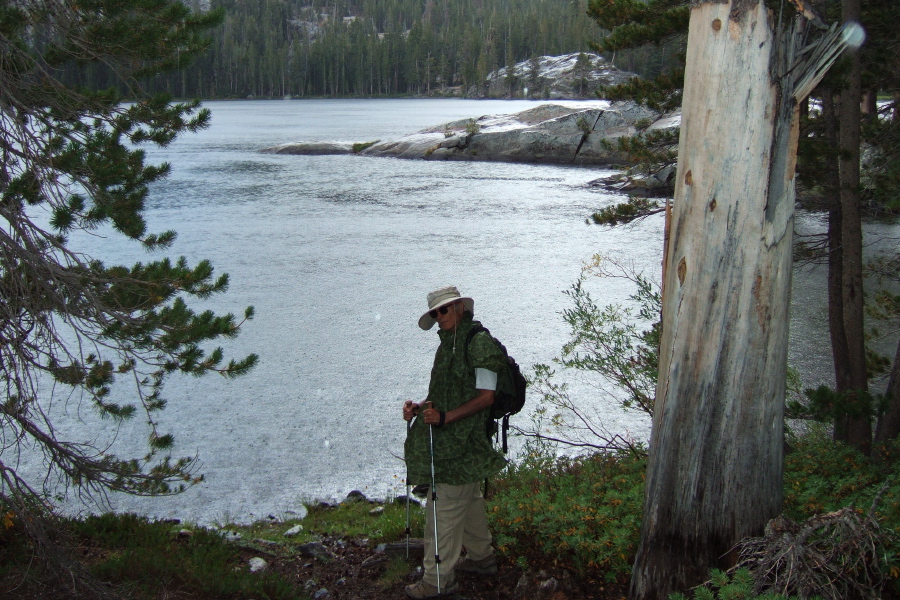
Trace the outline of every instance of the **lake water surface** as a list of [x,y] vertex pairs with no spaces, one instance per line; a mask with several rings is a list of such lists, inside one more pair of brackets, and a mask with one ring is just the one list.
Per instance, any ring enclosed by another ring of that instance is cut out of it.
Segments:
[[[625,198],[592,190],[584,184],[609,172],[593,168],[494,163],[432,162],[350,156],[282,156],[258,153],[261,148],[291,141],[368,141],[393,138],[451,120],[520,111],[535,104],[523,101],[411,100],[209,101],[213,117],[210,130],[181,138],[167,149],[147,151],[151,162],[171,161],[173,175],[154,187],[147,215],[151,230],[175,229],[179,234],[172,255],[186,255],[192,263],[205,258],[232,278],[229,292],[205,305],[240,314],[247,305],[255,305],[257,316],[226,349],[227,356],[258,352],[261,362],[251,374],[230,382],[214,377],[173,379],[165,390],[170,402],[158,419],[176,438],[175,456],[199,455],[206,482],[170,498],[109,497],[112,509],[206,523],[287,515],[311,499],[340,499],[355,488],[377,498],[402,492],[403,464],[399,459],[406,427],[399,414],[403,400],[423,398],[436,341],[435,331],[423,332],[416,325],[428,291],[451,283],[475,298],[476,315],[526,368],[554,357],[569,335],[559,313],[569,305],[563,292],[576,280],[584,263],[597,253],[634,262],[639,270],[659,279],[663,217],[652,217],[627,227],[610,228],[586,225],[590,212]],[[827,337],[823,338],[824,298],[821,273],[810,271],[798,275],[792,329],[792,360],[809,379],[827,379]],[[589,383],[573,377],[570,383],[580,402],[602,414],[608,428],[646,440],[650,423],[638,415],[624,415]],[[77,238],[80,247],[112,264],[149,259],[140,248],[112,237]],[[146,431],[140,418],[118,430],[112,447],[122,455],[143,453]],[[624,281],[604,279],[590,283],[597,304],[625,302],[631,290]],[[72,408],[67,426],[78,439],[109,439]],[[799,226],[812,231],[822,228],[816,215],[800,215]],[[63,504],[72,513],[85,508],[71,499]]]

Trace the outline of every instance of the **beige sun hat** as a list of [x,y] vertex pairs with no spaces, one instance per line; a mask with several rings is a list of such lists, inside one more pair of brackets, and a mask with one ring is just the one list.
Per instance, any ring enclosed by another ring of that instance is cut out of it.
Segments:
[[436,321],[429,313],[434,310],[442,306],[449,304],[458,300],[462,301],[466,310],[474,314],[474,301],[472,298],[462,297],[458,289],[454,286],[447,286],[431,292],[427,296],[427,301],[429,308],[420,318],[418,322],[421,329],[426,330],[430,330],[434,325]]

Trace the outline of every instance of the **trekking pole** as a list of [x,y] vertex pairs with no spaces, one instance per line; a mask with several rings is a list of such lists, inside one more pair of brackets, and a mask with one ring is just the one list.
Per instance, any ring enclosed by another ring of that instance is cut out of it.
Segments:
[[[432,502],[434,533],[435,557],[437,580],[437,591],[440,596],[441,593],[441,586],[439,544],[436,505],[437,497],[435,481],[434,449],[433,426],[429,425],[431,469],[431,482]],[[429,408],[433,407],[433,403],[428,402]]]
[[[410,537],[411,533],[410,522],[410,482],[408,468],[407,466],[406,481],[406,556],[406,560],[409,561],[410,555]],[[407,438],[409,437],[412,419],[407,422]]]

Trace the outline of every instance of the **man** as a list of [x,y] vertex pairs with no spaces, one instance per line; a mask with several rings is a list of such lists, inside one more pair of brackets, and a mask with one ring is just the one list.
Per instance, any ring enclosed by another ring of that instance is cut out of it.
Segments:
[[[475,333],[466,349],[468,331],[481,324],[473,320],[474,300],[461,295],[455,286],[448,286],[427,294],[428,310],[417,322],[423,330],[429,330],[437,322],[440,342],[433,364],[427,399],[420,405],[407,400],[403,408],[403,416],[408,422],[418,415],[411,427],[405,445],[405,455],[409,484],[432,484],[432,468],[437,498],[431,497],[432,504],[426,512],[424,574],[420,582],[406,587],[406,595],[417,600],[452,593],[457,590],[456,570],[487,574],[496,573],[497,568],[480,483],[504,468],[506,462],[501,453],[494,449],[487,432],[487,421],[498,383],[498,374],[506,374],[506,357],[487,332]],[[463,546],[468,554],[459,561]]]

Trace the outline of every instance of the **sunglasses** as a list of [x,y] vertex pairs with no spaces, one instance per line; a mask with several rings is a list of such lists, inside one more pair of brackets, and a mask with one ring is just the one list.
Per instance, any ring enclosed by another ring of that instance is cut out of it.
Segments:
[[439,313],[442,315],[445,315],[455,303],[451,303],[429,312],[429,316],[433,319],[436,319]]

